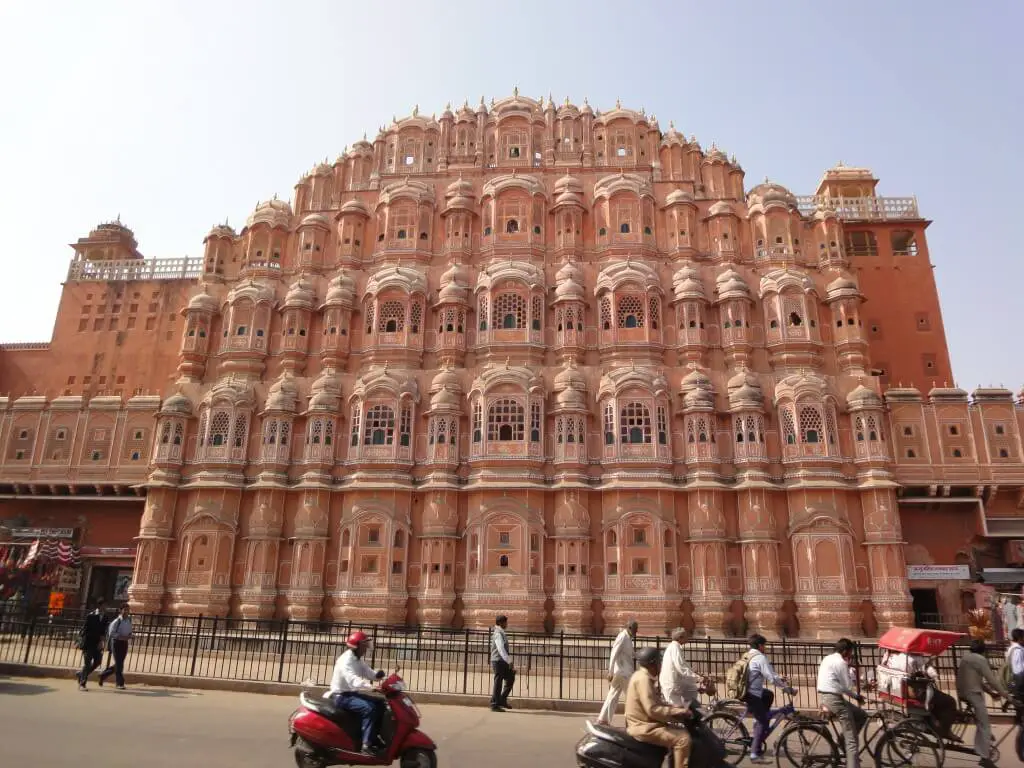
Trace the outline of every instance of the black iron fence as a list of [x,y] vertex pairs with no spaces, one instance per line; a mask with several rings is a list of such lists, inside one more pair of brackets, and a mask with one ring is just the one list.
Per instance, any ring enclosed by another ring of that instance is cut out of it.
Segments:
[[[326,687],[349,632],[360,628],[374,640],[368,663],[379,668],[398,668],[412,691],[487,696],[491,685],[489,630],[315,622],[151,615],[134,615],[128,669],[137,673],[299,684],[311,687]],[[613,637],[561,633],[545,634],[508,632],[509,645],[518,674],[516,690],[521,697],[598,702],[605,696],[608,659]],[[77,643],[83,614],[69,611],[55,616],[0,608],[0,661],[32,665],[77,668],[82,662]],[[815,684],[819,663],[832,649],[829,643],[782,639],[769,643],[768,653],[777,672],[798,688],[797,706],[816,707]],[[687,641],[685,654],[695,670],[724,682],[726,671],[747,648],[743,640],[700,638]],[[883,654],[875,643],[858,643],[860,684],[870,679]],[[941,687],[953,691],[957,661],[966,648],[956,645],[938,659]],[[664,637],[639,637],[636,646],[664,647],[668,640]],[[990,650],[994,669],[1002,662],[1002,649],[996,645]]]

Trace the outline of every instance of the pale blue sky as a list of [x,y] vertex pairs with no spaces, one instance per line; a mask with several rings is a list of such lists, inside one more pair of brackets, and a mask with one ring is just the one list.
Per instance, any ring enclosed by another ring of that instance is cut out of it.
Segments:
[[1019,143],[1024,107],[1020,50],[1024,2],[773,2],[397,2],[15,2],[0,0],[0,221],[4,227],[4,279],[0,285],[0,341],[48,340],[72,241],[120,213],[149,258],[202,254],[202,237],[215,222],[243,223],[259,198],[289,197],[300,173],[417,104],[424,113],[441,112],[446,102],[506,96],[516,84],[523,93],[609,108],[617,98],[685,131],[738,156],[751,187],[766,175],[799,193],[812,193],[822,171],[838,161],[871,167],[881,179],[881,195],[917,195],[924,215],[934,221],[928,232],[957,379],[966,388],[998,382],[1017,390],[1024,382],[1019,308],[1022,285],[1019,191],[1024,169]]

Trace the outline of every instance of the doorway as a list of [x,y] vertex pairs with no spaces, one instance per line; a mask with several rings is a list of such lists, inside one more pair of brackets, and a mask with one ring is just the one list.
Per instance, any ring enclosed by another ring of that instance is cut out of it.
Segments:
[[942,629],[942,620],[939,609],[936,589],[911,589],[912,605],[915,618],[915,626],[919,628]]
[[111,566],[97,566],[92,568],[89,584],[88,595],[88,601],[91,606],[98,599],[103,599],[108,608],[113,608],[127,600],[127,589],[131,584],[132,570]]

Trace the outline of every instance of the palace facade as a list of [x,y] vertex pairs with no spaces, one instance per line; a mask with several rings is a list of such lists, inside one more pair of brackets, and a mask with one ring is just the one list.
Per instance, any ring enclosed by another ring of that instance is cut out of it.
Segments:
[[515,96],[430,117],[414,112],[301,176],[291,200],[261,202],[238,232],[224,223],[207,233],[201,259],[145,259],[121,222],[102,224],[75,244],[51,343],[0,348],[0,512],[30,537],[69,536],[81,550],[85,571],[61,587],[82,601],[118,578],[136,611],[269,618],[482,626],[505,612],[516,629],[610,632],[634,615],[648,633],[685,623],[706,634],[871,635],[885,627],[961,611],[959,582],[908,580],[908,565],[968,566],[973,574],[1009,562],[1024,531],[1021,410],[1010,390],[985,389],[969,394],[954,385],[923,219],[913,198],[880,198],[871,171],[840,165],[826,171],[814,195],[801,197],[768,180],[748,189],[739,162],[642,112],[530,100]]

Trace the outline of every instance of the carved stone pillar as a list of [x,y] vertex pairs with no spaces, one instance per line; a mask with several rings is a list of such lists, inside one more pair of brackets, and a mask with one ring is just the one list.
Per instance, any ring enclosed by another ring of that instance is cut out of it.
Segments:
[[555,573],[553,599],[553,619],[555,632],[589,633],[593,631],[592,593],[590,583],[590,516],[588,510],[579,500],[579,492],[575,490],[564,492],[554,515],[555,563]]
[[722,506],[723,500],[721,492],[713,491],[697,491],[690,495],[688,500],[689,538],[692,566],[692,588],[693,618],[696,632],[711,635],[719,635],[726,632],[729,615],[729,607],[735,596],[729,594],[727,574],[727,547],[731,541],[728,536],[726,521]]
[[764,489],[741,491],[738,496],[739,508],[739,540],[742,555],[744,592],[743,597],[748,634],[757,633],[770,637],[778,637],[782,606],[787,597],[782,591],[779,566],[779,541],[776,519],[771,506],[772,498]]
[[861,494],[865,536],[864,546],[867,550],[871,581],[871,597],[879,632],[894,626],[913,626],[914,617],[907,579],[900,520],[895,495],[892,489],[875,489]]
[[240,614],[247,619],[272,619],[276,611],[277,589],[277,570],[283,517],[281,513],[284,493],[261,489],[256,495],[246,528],[246,533],[241,542],[244,567],[242,585],[238,592]]
[[141,522],[138,540],[138,547],[132,584],[129,590],[129,606],[134,613],[160,613],[163,609],[166,592],[166,573],[169,550],[173,537],[173,521],[177,490],[170,487],[150,488]]
[[458,540],[458,514],[457,497],[444,491],[431,494],[423,514],[420,544],[420,559],[422,571],[419,578],[419,586],[415,593],[417,601],[416,621],[421,624],[439,626],[451,626],[454,617],[456,552]]
[[[290,578],[286,591],[287,607],[290,619],[303,621],[319,621],[323,608],[324,594],[324,574],[328,526],[328,512],[321,506],[319,494],[307,494],[295,518],[293,535],[290,540],[291,556]],[[325,494],[324,503],[328,503],[329,496]]]

